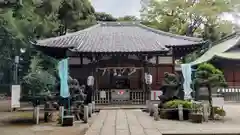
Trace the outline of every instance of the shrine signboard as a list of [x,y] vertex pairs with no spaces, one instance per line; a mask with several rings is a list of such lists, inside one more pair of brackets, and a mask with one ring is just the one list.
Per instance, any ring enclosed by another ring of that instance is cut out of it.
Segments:
[[112,89],[111,92],[111,96],[112,102],[121,102],[119,103],[124,102],[131,100],[130,99],[130,90],[126,89]]

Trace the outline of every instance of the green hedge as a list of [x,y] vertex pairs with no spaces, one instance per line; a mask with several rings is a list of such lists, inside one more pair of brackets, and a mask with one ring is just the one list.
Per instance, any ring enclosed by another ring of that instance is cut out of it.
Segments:
[[178,105],[182,105],[184,107],[182,108],[191,109],[192,105],[193,104],[189,101],[181,100],[173,100],[166,102],[163,106],[164,108],[169,109],[178,108]]
[[9,84],[0,84],[0,94],[4,94],[7,93],[10,97],[11,93],[11,85]]

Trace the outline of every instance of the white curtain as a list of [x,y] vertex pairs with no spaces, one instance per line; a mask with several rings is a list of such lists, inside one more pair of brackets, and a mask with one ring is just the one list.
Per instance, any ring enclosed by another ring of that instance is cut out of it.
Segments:
[[184,82],[183,86],[185,95],[184,94],[184,99],[192,99],[191,94],[192,90],[191,88],[192,78],[191,80],[192,73],[191,64],[181,64],[182,73],[184,78]]

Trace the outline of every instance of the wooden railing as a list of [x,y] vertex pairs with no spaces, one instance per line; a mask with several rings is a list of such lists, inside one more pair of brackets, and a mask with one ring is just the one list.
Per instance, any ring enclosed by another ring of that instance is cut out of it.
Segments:
[[130,99],[132,104],[137,104],[137,105],[141,104],[145,104],[145,92],[142,90],[134,90],[130,92]]
[[[94,94],[93,95],[93,99],[95,102],[95,104],[110,104],[111,98],[111,90],[109,89],[99,89],[101,90],[96,90]],[[106,98],[102,98],[100,97],[100,93],[101,91],[105,91],[106,95]]]
[[219,88],[217,92],[217,93],[221,93],[224,98],[224,101],[228,101],[239,102],[240,100],[240,88],[233,88],[230,87],[226,88]]
[[236,93],[225,93],[223,94],[224,98],[224,101],[234,101],[239,102],[240,100],[240,92]]
[[[142,90],[130,90],[130,98],[128,102],[120,102],[122,101],[116,102],[110,102],[112,101],[111,96],[111,89],[99,89],[101,90],[96,90],[92,97],[96,104],[102,105],[115,104],[125,104],[136,105],[140,105],[145,104],[145,92]],[[100,95],[101,91],[105,91],[106,96],[105,98],[101,98]]]

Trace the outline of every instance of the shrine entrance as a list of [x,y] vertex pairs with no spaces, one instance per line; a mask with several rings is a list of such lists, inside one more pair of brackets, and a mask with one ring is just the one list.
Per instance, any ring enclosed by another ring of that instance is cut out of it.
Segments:
[[[96,68],[97,75],[96,79],[97,91],[96,91],[94,99],[97,104],[143,104],[145,103],[145,99],[144,82],[142,75],[144,73],[142,67],[107,67],[105,68]],[[104,86],[104,84],[108,84],[108,86]]]

